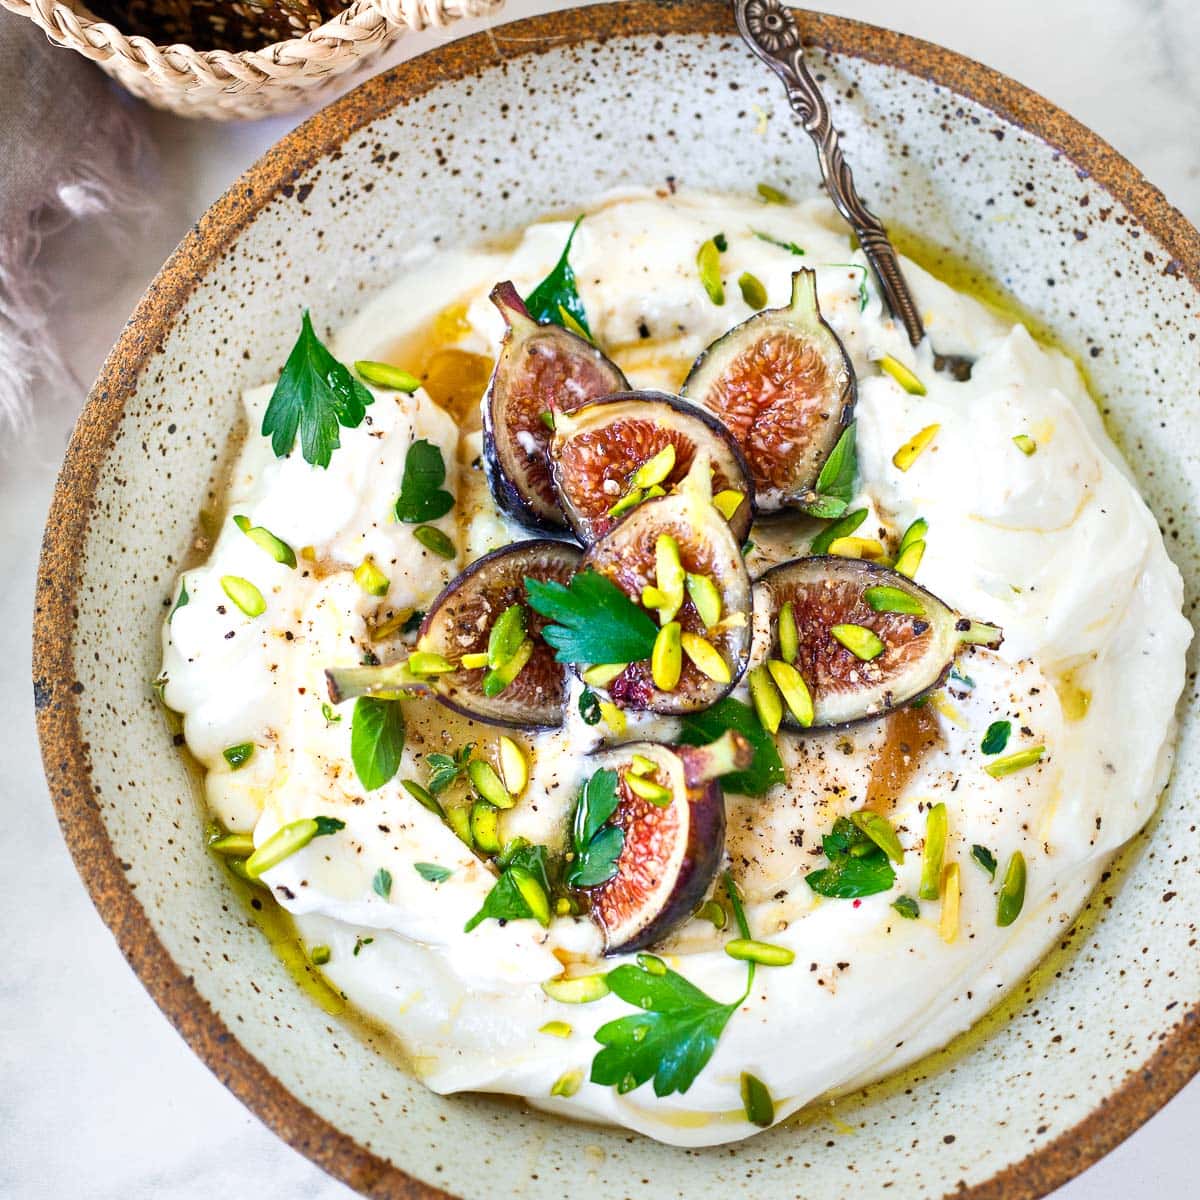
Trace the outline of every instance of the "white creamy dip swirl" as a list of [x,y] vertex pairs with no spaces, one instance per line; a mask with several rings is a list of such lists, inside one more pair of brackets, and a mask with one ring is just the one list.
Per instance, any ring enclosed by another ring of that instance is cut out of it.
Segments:
[[[864,262],[824,204],[772,205],[718,195],[633,192],[604,199],[579,227],[571,258],[594,335],[617,356],[634,386],[677,389],[689,361],[750,312],[731,283],[748,270],[764,283],[773,306],[785,304],[798,265],[816,270],[821,310],[844,344],[858,376],[857,425],[863,534],[898,533],[919,515],[930,524],[918,581],[960,612],[1004,628],[1004,646],[960,656],[960,681],[934,699],[940,737],[907,782],[891,818],[907,853],[892,891],[852,902],[819,898],[804,882],[835,819],[862,805],[885,724],[779,738],[789,780],[762,798],[729,796],[728,850],[754,933],[795,951],[793,966],[762,970],[689,1091],[659,1099],[647,1085],[625,1095],[586,1081],[598,1027],[632,1010],[616,996],[572,1007],[549,1000],[540,983],[599,954],[602,940],[587,918],[493,922],[462,932],[495,880],[491,870],[401,785],[426,776],[425,754],[494,740],[497,732],[450,713],[431,700],[405,700],[409,740],[396,778],[366,793],[350,762],[350,705],[336,721],[325,710],[324,668],[359,663],[375,609],[424,609],[467,562],[525,535],[495,516],[477,467],[478,435],[466,435],[427,396],[378,391],[362,426],[344,430],[328,470],[274,454],[253,431],[228,483],[224,521],[207,562],[184,574],[189,600],[164,627],[165,700],[183,716],[187,745],[206,769],[207,801],[222,824],[262,842],[286,822],[323,813],[347,823],[284,861],[264,877],[308,944],[331,947],[327,976],[360,1009],[395,1033],[430,1088],[509,1092],[563,1115],[614,1122],[677,1145],[710,1145],[751,1135],[738,1091],[743,1070],[765,1081],[781,1118],[819,1096],[874,1080],[950,1040],[1021,980],[1072,920],[1112,853],[1144,824],[1165,781],[1190,629],[1181,615],[1181,580],[1071,361],[909,263],[904,264],[938,349],[978,359],[967,384],[935,372],[927,345],[915,352],[885,313]],[[507,277],[526,295],[559,257],[570,223],[533,225],[512,252],[433,252],[340,334],[330,349],[343,361],[380,358],[455,301],[468,301],[464,349],[495,356],[504,327],[486,292]],[[589,755],[607,731],[581,722],[573,694],[563,729],[520,739],[532,757],[531,784],[503,828],[559,850]],[[441,448],[458,505],[436,524],[458,544],[455,562],[432,555],[392,513],[408,446],[422,437]],[[899,894],[916,895],[926,811],[941,801],[951,816],[947,856],[961,863],[962,907],[957,938],[940,938],[936,901],[910,921],[890,907]],[[691,920],[660,950],[672,968],[723,1003],[742,994],[747,972],[721,949],[727,934]],[[987,846],[1002,865],[1019,849],[1028,864],[1027,902],[1015,925],[996,926],[996,885],[969,857],[973,844]],[[1011,750],[1044,743],[1047,757],[1033,768],[996,780],[983,771],[982,734],[998,718],[1012,722]],[[807,551],[812,526],[756,534],[750,572]],[[698,246],[723,231],[727,304],[713,305],[695,270]],[[239,514],[307,553],[294,570],[272,560],[232,523]],[[253,580],[267,602],[261,617],[244,617],[219,586],[228,574]],[[364,593],[350,573],[368,555],[391,581],[384,601]],[[887,354],[911,367],[928,388],[910,396],[877,366]],[[896,449],[931,424],[938,433],[907,472],[892,464]],[[627,736],[675,739],[674,721],[631,715]],[[258,430],[271,386],[245,395],[250,430]],[[249,763],[232,771],[221,751],[244,741],[256,745]],[[585,1076],[574,1096],[551,1096],[553,1083],[570,1070]],[[414,865],[433,862],[453,871],[443,882],[426,880]],[[566,1038],[538,1032],[550,1020],[570,1024]],[[386,898],[371,885],[381,868],[393,879]],[[1028,456],[1012,439],[1023,433],[1037,443]],[[768,239],[803,247],[802,258]]]

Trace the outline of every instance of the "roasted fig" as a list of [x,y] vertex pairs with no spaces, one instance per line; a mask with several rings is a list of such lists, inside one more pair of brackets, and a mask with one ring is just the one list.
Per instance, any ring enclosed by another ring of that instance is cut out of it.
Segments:
[[726,820],[720,775],[746,768],[754,754],[749,743],[739,735],[729,732],[705,747],[671,747],[655,742],[631,743],[597,756],[598,765],[618,771],[619,802],[612,822],[625,834],[615,875],[602,885],[589,889],[591,914],[603,930],[608,955],[640,949],[660,940],[689,917],[710,886],[723,857]]
[[746,461],[729,431],[707,411],[666,393],[646,391],[618,393],[557,416],[551,451],[553,478],[561,508],[570,526],[586,545],[607,533],[625,513],[644,500],[668,492],[686,476],[698,449],[707,451],[713,468],[712,489],[739,545],[746,540],[754,515],[753,487]]
[[714,508],[707,451],[697,453],[688,475],[673,493],[641,504],[591,547],[580,566],[607,577],[631,598],[656,614],[661,625],[651,658],[631,663],[606,684],[612,699],[621,707],[676,714],[707,708],[728,693],[743,673],[749,656],[751,589],[743,555],[726,519]]
[[815,272],[803,268],[793,275],[793,294],[789,307],[758,312],[708,347],[695,364],[682,389],[684,396],[709,410],[726,425],[744,452],[754,479],[759,512],[768,513],[809,500],[820,470],[850,419],[856,396],[854,372],[841,342],[821,316],[817,301]]
[[525,605],[525,577],[565,583],[576,570],[581,554],[575,547],[556,540],[530,540],[490,553],[475,562],[447,586],[429,610],[421,626],[416,648],[406,662],[377,667],[344,668],[327,671],[331,697],[335,703],[360,695],[384,695],[425,690],[453,710],[488,723],[533,729],[555,727],[562,724],[567,690],[565,670],[540,636],[543,619]]
[[972,644],[995,648],[1003,641],[1001,629],[964,618],[910,579],[886,567],[861,560],[816,555],[783,563],[766,572],[754,585],[754,604],[759,636],[767,635],[766,662],[752,673],[752,693],[760,709],[777,688],[774,705],[788,723],[805,727],[841,725],[881,714],[912,701],[940,685],[961,646]]
[[495,286],[490,297],[507,321],[508,329],[483,403],[484,463],[492,494],[500,510],[528,527],[550,531],[567,529],[551,481],[548,453],[555,418],[601,396],[629,388],[623,373],[586,339],[555,324],[539,325],[530,315],[511,281]]

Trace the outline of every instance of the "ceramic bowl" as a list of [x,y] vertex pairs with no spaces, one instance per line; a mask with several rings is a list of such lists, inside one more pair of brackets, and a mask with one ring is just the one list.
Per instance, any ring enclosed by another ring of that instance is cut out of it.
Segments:
[[[814,157],[776,82],[735,38],[728,4],[618,3],[556,13],[446,46],[368,82],[285,138],[205,215],[157,277],[105,365],[74,435],[50,513],[37,597],[35,689],[47,775],[68,843],[98,908],[150,993],[209,1067],[280,1136],[368,1196],[678,1197],[823,1196],[1039,1197],[1095,1160],[1157,1110],[1200,1066],[1200,980],[1196,696],[1188,686],[1178,766],[1159,813],[1053,956],[996,1020],[904,1076],[737,1145],[684,1152],[609,1129],[568,1124],[491,1097],[442,1098],[427,1091],[365,1035],[330,1017],[297,987],[204,848],[198,795],[149,687],[159,665],[159,628],[177,570],[239,434],[238,393],[276,373],[294,337],[296,304],[303,299],[328,327],[342,323],[430,246],[489,237],[623,183],[746,189],[765,178],[799,196],[816,188]],[[1023,87],[946,50],[846,20],[801,13],[802,25],[859,182],[877,212],[1006,286],[1082,360],[1187,582],[1189,608],[1196,600],[1200,441],[1195,421],[1200,305],[1200,237],[1132,167],[1094,135]]]

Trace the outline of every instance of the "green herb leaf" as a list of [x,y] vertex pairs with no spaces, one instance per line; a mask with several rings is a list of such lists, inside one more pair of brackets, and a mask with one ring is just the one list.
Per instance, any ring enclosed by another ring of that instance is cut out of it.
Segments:
[[423,438],[411,444],[407,452],[400,493],[395,506],[395,514],[398,520],[412,524],[420,524],[437,519],[449,512],[454,504],[454,496],[441,488],[447,475],[441,449]]
[[345,828],[345,823],[342,819],[319,815],[312,818],[316,826],[312,837],[329,836]]
[[810,551],[812,555],[825,555],[836,539],[852,535],[868,516],[868,510],[864,508],[851,511],[821,531],[812,541]]
[[360,696],[355,702],[351,730],[351,757],[359,779],[366,791],[373,791],[387,783],[398,771],[405,742],[405,720],[401,702]]
[[381,868],[375,873],[372,882],[372,887],[374,892],[386,901],[390,896],[393,880],[391,873],[387,869]]
[[353,377],[348,369],[334,358],[314,332],[309,314],[307,309],[303,312],[301,332],[287,360],[264,415],[261,434],[272,438],[272,450],[278,458],[290,454],[299,431],[303,459],[311,465],[327,468],[334,450],[340,446],[339,427],[355,428],[363,421],[366,407],[374,401],[371,393]]
[[435,883],[443,882],[453,874],[452,869],[433,863],[419,862],[414,864],[414,868],[419,875],[427,881]]
[[428,788],[435,795],[441,794],[465,774],[475,748],[475,743],[469,743],[455,752],[452,756],[438,752],[431,752],[426,757],[426,763],[429,771]]
[[856,437],[856,424],[851,422],[842,433],[819,473],[814,490],[822,496],[832,496],[848,504],[854,495],[854,486],[857,472]]
[[599,699],[590,688],[585,688],[580,695],[578,705],[580,714],[585,724],[592,726],[597,725],[602,718],[602,712]]
[[796,256],[801,256],[805,255],[805,250],[792,241],[782,240],[762,231],[751,229],[751,233],[760,240],[785,250]]
[[571,888],[596,887],[614,877],[617,872],[617,861],[624,846],[624,830],[608,824],[618,807],[618,772],[612,769],[602,769],[592,773],[577,799],[573,823],[572,840],[575,857],[566,870],[565,881]]
[[746,737],[754,748],[754,758],[746,770],[724,775],[720,783],[726,792],[750,796],[762,796],[785,779],[785,771],[774,739],[765,729],[753,708],[734,698],[727,697],[706,710],[689,714],[683,718],[679,741],[689,745],[705,745],[717,739],[729,729]]
[[1000,720],[990,724],[981,742],[982,753],[986,755],[995,755],[1001,753],[1007,746],[1011,733],[1011,722],[1007,720]]
[[711,239],[719,252],[723,253],[728,250],[728,244],[724,233],[718,233]]
[[898,897],[891,906],[898,914],[906,919],[917,919],[919,916],[919,905],[917,901],[911,897],[906,895]]
[[168,616],[168,622],[170,622],[178,611],[189,603],[190,599],[186,585],[186,578],[181,577],[179,594],[177,599]]
[[861,830],[850,819],[838,818],[831,833],[823,838],[823,848],[830,866],[809,873],[805,878],[812,891],[827,897],[842,899],[860,898],[889,890],[895,884],[895,873],[887,855]]
[[601,663],[634,662],[650,657],[658,630],[649,615],[639,607],[611,580],[590,569],[574,575],[566,587],[556,581],[542,582],[528,577],[524,580],[530,606],[551,622],[541,630],[543,639],[556,650],[556,660],[565,663]]
[[860,312],[864,310],[868,302],[869,296],[867,285],[867,279],[868,273],[866,268],[860,264],[846,263],[832,263],[826,265],[837,267],[841,267],[851,270],[855,270],[860,272],[858,288],[858,296]]
[[248,742],[229,746],[222,751],[222,755],[232,770],[239,770],[252,756],[255,748],[254,743]]
[[971,850],[971,856],[982,869],[989,875],[989,879],[994,880],[998,864],[996,858],[988,848],[978,844],[974,844]]
[[514,868],[527,872],[535,878],[548,897],[550,892],[546,847],[529,845],[519,848],[509,859],[502,874],[487,896],[481,908],[464,926],[464,932],[470,932],[486,919],[506,920],[532,918],[534,914],[522,893],[512,872]]
[[373,943],[374,937],[365,937],[358,936],[352,951],[352,956],[357,957],[363,948]]
[[640,1011],[606,1023],[596,1031],[595,1038],[604,1047],[592,1061],[590,1079],[595,1084],[614,1086],[624,1095],[652,1079],[655,1093],[660,1098],[676,1092],[685,1093],[711,1058],[721,1033],[744,997],[731,1004],[718,1003],[674,971],[663,970],[658,959],[653,970],[641,965],[621,965],[606,975],[610,991]]
[[590,340],[592,336],[583,304],[577,289],[576,277],[568,259],[574,237],[584,216],[580,216],[573,225],[560,259],[548,276],[524,300],[531,317],[542,323],[551,322],[570,329],[569,321],[564,320],[563,313],[568,314]]

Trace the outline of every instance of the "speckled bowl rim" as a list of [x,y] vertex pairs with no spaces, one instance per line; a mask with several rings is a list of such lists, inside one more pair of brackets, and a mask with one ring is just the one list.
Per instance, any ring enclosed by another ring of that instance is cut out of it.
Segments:
[[[719,0],[628,0],[550,13],[442,46],[362,84],[294,130],[240,177],[185,237],[150,286],[102,368],[74,431],[49,510],[37,583],[32,681],[45,770],[63,835],[93,902],[143,985],[190,1046],[234,1095],[291,1146],[365,1196],[421,1200],[448,1197],[365,1149],[299,1100],[242,1046],[160,942],[109,840],[90,778],[88,750],[81,735],[72,645],[84,545],[101,470],[127,401],[196,283],[269,201],[368,122],[442,83],[488,68],[497,58],[493,36],[518,35],[505,53],[525,55],[615,36],[677,33],[736,34],[729,5]],[[1118,199],[1170,252],[1169,272],[1184,275],[1200,292],[1200,234],[1113,147],[1043,98],[992,69],[936,45],[845,18],[801,11],[806,44],[896,67],[980,103],[1005,121],[1041,138]],[[1045,1195],[1091,1165],[1139,1127],[1200,1071],[1200,1002],[1184,1014],[1156,1051],[1087,1117],[1043,1148],[978,1185],[952,1192],[959,1200],[1031,1200]]]

